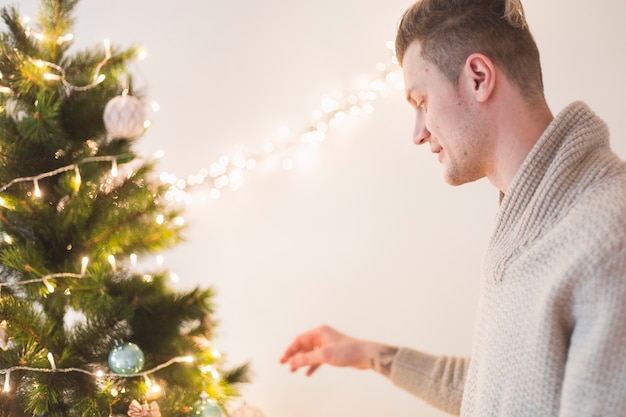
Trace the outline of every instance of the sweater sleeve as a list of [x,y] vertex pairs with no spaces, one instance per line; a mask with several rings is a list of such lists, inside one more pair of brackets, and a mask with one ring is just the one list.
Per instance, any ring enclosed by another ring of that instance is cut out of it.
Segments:
[[469,358],[441,356],[435,356],[404,347],[399,349],[392,365],[390,378],[392,383],[418,397],[430,404],[444,411],[454,415],[460,415],[461,402],[465,380],[469,363]]

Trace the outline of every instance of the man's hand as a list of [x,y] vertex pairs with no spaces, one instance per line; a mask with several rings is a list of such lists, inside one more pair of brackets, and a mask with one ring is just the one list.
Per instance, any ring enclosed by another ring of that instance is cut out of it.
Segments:
[[320,365],[327,364],[339,367],[350,367],[358,369],[373,369],[386,376],[390,375],[392,362],[398,349],[394,347],[373,342],[356,339],[346,335],[326,325],[322,325],[298,336],[291,344],[280,359],[280,363],[288,363],[292,372],[302,367],[308,367],[306,375],[311,376]]

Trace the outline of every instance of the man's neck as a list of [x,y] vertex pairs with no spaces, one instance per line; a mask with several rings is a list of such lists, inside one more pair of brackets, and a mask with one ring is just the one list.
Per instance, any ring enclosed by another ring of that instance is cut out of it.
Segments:
[[513,102],[505,106],[500,106],[501,110],[497,112],[494,122],[497,127],[498,144],[494,154],[494,164],[492,172],[487,175],[490,182],[503,193],[506,193],[513,179],[526,158],[554,118],[550,110],[545,102],[537,106],[531,107],[522,102],[518,103]]

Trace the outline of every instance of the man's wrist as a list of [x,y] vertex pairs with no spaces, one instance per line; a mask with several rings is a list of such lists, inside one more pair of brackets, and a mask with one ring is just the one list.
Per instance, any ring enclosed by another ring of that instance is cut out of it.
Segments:
[[398,351],[398,347],[386,346],[382,346],[375,350],[370,358],[370,364],[371,368],[378,372],[386,377],[390,377],[393,362],[396,355]]

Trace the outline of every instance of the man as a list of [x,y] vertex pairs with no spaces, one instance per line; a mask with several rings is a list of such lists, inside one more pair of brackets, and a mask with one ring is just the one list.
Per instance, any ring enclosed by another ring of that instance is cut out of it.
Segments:
[[395,49],[403,68],[407,98],[416,111],[414,143],[427,144],[443,166],[446,181],[455,186],[485,177],[500,191],[500,207],[486,257],[471,358],[438,357],[415,350],[352,338],[325,325],[297,336],[281,358],[293,371],[305,366],[309,376],[322,364],[377,370],[399,386],[449,413],[465,416],[626,416],[626,165],[610,150],[608,128],[583,102],[572,103],[554,118],[544,99],[539,54],[518,0],[421,0],[408,9],[400,22]]

